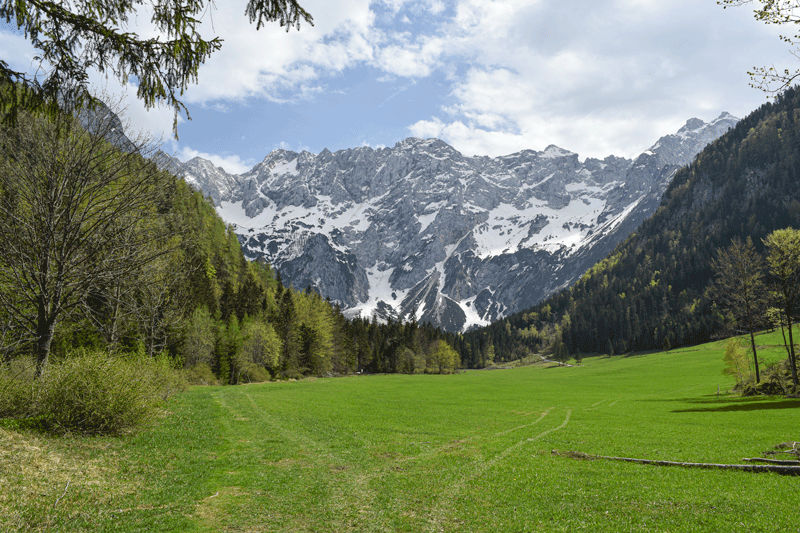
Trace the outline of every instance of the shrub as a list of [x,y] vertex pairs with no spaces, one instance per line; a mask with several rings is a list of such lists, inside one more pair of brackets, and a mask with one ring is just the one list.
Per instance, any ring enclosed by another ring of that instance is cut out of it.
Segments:
[[787,394],[791,391],[792,382],[791,381],[791,373],[788,360],[782,360],[766,365],[761,374],[761,382],[757,387],[757,392],[760,394],[774,395]]
[[182,388],[182,383],[165,358],[151,358],[139,356],[112,357],[102,352],[84,352],[48,366],[43,376],[34,383],[34,406],[37,414],[45,417],[47,424],[55,430],[100,434],[113,434],[129,431],[154,419],[163,401]]
[[270,381],[272,377],[268,370],[261,366],[254,364],[247,364],[240,369],[237,374],[237,383],[256,383]]
[[32,409],[33,384],[35,372],[35,361],[31,358],[19,358],[4,364],[0,364],[0,418],[13,417],[26,417],[32,414]]
[[214,374],[210,366],[206,363],[200,363],[188,369],[187,369],[185,374],[188,384],[193,385],[219,385],[219,381]]

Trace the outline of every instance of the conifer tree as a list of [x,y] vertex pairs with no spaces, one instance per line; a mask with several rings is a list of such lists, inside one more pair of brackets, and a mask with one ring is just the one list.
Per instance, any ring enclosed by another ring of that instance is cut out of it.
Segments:
[[[9,112],[5,117],[15,121],[19,110],[45,112],[54,118],[58,112],[59,103],[65,100],[79,105],[96,100],[88,91],[89,72],[95,70],[102,74],[111,73],[123,83],[133,76],[137,82],[137,95],[149,109],[163,102],[175,110],[173,128],[177,136],[178,113],[186,112],[186,107],[179,99],[190,82],[196,82],[199,66],[223,45],[219,37],[207,40],[200,35],[201,17],[206,10],[215,6],[207,0],[172,0],[168,2],[137,0],[75,0],[68,2],[56,0],[1,0],[0,5],[0,18],[16,26],[40,53],[33,59],[42,63],[45,78],[31,77],[25,73],[13,70],[0,58],[0,87],[5,88],[21,83],[29,91],[0,91],[0,104]],[[248,0],[245,13],[258,30],[267,22],[278,22],[283,28],[300,27],[301,20],[313,25],[313,18],[294,0]],[[149,4],[150,26],[146,31],[155,31],[160,37],[146,38],[127,30],[132,21],[140,17],[138,7],[143,4]]]

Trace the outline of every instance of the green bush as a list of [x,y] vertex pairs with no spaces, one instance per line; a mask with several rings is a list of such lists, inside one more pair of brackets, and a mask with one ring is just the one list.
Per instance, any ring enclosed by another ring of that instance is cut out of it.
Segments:
[[19,358],[4,364],[0,364],[0,418],[13,418],[32,416],[33,383],[35,372],[35,361],[31,358]]
[[237,375],[237,383],[256,383],[270,381],[272,377],[268,370],[261,366],[251,363],[243,366]]
[[775,395],[787,394],[791,392],[792,385],[790,368],[788,360],[784,359],[767,365],[761,372],[761,382],[756,389],[758,394]]
[[189,385],[219,385],[219,381],[214,374],[210,366],[206,363],[200,363],[184,371],[185,373],[186,379]]
[[155,418],[163,401],[182,388],[181,380],[165,358],[153,358],[138,356],[126,356],[114,357],[102,352],[84,352],[49,365],[43,376],[33,383],[33,390],[35,414],[43,416],[49,426],[55,430],[99,434],[115,434],[131,430]]

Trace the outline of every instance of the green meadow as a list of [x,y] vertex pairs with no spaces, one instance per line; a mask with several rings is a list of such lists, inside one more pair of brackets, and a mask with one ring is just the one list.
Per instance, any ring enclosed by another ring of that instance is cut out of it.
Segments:
[[[656,466],[600,460],[572,459],[554,451],[691,462],[740,463],[784,442],[800,440],[800,400],[771,397],[740,397],[727,393],[733,382],[722,374],[723,343],[643,355],[587,358],[577,367],[530,366],[506,370],[468,371],[455,375],[377,375],[223,387],[198,387],[178,396],[161,422],[143,432],[124,438],[51,437],[6,423],[0,431],[0,531],[431,531],[743,531],[798,531],[799,478],[772,474]],[[764,359],[784,357],[778,333],[759,337]]]

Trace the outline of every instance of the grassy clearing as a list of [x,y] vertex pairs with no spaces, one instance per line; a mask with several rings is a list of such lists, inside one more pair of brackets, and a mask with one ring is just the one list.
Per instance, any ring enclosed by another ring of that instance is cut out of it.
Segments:
[[[785,441],[799,440],[800,400],[728,396],[731,380],[721,374],[723,343],[648,355],[585,359],[581,368],[533,367],[454,375],[372,376],[228,387],[199,387],[179,396],[165,422],[128,439],[84,438],[45,438],[23,430],[0,430],[0,530],[110,531],[797,531],[797,478],[765,474],[680,469],[612,462],[575,460],[553,455],[552,450],[682,461],[737,463]],[[28,457],[37,457],[39,462],[22,468]],[[769,335],[761,337],[758,344],[771,344]]]

